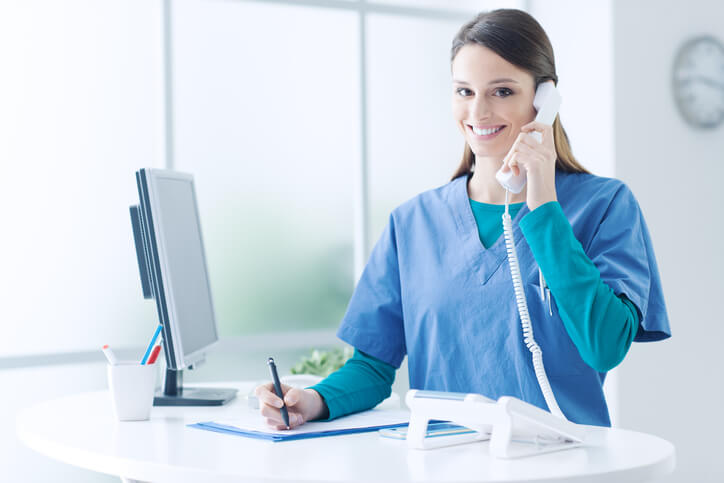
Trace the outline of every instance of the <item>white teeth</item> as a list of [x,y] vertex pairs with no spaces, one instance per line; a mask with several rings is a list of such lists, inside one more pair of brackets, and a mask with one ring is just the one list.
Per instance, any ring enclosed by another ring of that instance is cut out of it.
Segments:
[[476,135],[489,135],[494,133],[497,132],[502,129],[502,127],[487,129],[479,129],[473,126],[471,126],[471,127],[473,131]]

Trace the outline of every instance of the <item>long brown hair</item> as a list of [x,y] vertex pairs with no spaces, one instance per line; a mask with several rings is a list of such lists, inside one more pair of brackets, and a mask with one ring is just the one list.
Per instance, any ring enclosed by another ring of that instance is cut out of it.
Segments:
[[[530,15],[524,11],[513,9],[499,9],[488,12],[483,12],[461,27],[453,40],[451,52],[451,63],[464,45],[479,44],[491,50],[510,63],[529,72],[534,77],[536,89],[540,83],[551,80],[557,85],[558,81],[555,66],[554,54],[549,38],[539,23]],[[568,137],[557,115],[553,125],[554,142],[557,155],[556,168],[569,172],[589,173],[573,156]],[[472,173],[475,162],[475,156],[466,141],[462,160],[452,179]]]

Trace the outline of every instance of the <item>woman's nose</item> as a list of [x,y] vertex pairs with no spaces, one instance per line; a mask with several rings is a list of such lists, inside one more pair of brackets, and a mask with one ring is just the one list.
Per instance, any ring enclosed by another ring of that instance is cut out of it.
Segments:
[[490,107],[490,103],[483,97],[476,97],[470,105],[470,109],[469,114],[471,119],[476,120],[480,120],[489,118],[491,114]]

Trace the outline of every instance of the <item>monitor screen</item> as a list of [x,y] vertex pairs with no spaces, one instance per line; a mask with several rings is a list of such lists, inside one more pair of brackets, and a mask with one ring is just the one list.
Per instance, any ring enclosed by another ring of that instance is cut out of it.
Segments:
[[157,222],[160,226],[158,242],[163,246],[165,273],[164,280],[166,287],[173,295],[169,304],[170,316],[174,324],[184,354],[189,355],[209,345],[217,340],[216,327],[199,221],[192,182],[168,177],[158,176],[155,180],[155,193],[158,203]]
[[213,306],[195,189],[192,175],[168,170],[145,168],[136,173],[140,204],[129,207],[144,298],[155,298],[159,321],[163,329],[163,344],[167,365],[163,388],[154,398],[154,406],[206,406],[221,405],[233,399],[237,392],[237,388],[195,387],[182,387],[182,373],[185,368],[194,367],[205,358],[206,353],[219,339]]
[[[139,255],[139,264],[143,280],[145,271],[153,296],[156,300],[159,316],[163,329],[167,362],[171,368],[179,370],[203,359],[205,350],[218,340],[218,335],[213,306],[193,179],[191,175],[172,171],[146,168],[139,171],[137,177],[140,199],[136,223],[142,236],[144,249]],[[147,260],[147,270],[143,265],[144,255]]]

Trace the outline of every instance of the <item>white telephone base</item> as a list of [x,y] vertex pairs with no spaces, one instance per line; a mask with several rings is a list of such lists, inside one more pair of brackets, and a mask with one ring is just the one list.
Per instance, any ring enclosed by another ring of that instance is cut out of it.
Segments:
[[[518,399],[510,397],[502,397],[496,402],[478,394],[451,393],[432,391],[410,390],[406,396],[406,403],[412,412],[407,435],[408,447],[415,449],[430,449],[457,444],[486,440],[490,439],[490,453],[497,458],[514,458],[534,455],[578,447],[585,443],[586,431],[585,427],[560,418],[546,411]],[[471,429],[477,432],[465,437],[425,438],[430,420],[445,420]]]

